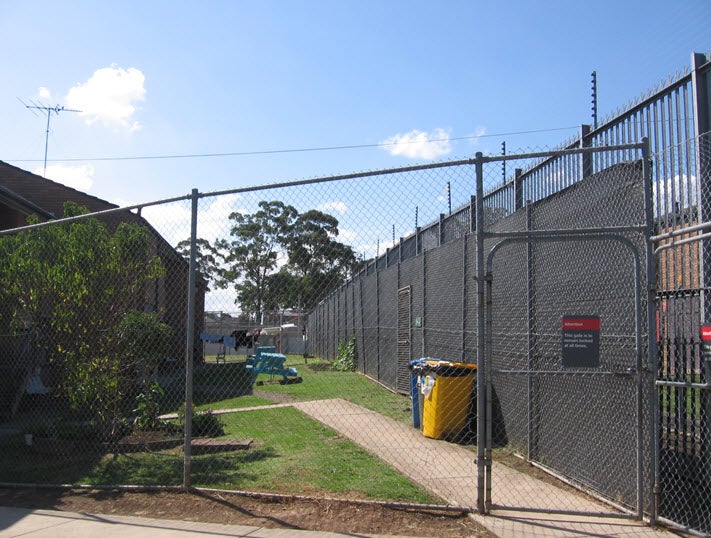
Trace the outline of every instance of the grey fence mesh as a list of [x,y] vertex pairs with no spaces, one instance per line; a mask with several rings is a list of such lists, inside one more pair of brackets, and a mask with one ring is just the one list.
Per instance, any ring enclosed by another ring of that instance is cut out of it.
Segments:
[[[410,340],[410,326],[399,325],[398,295],[408,262],[413,275],[422,275],[423,246],[414,235],[420,222],[438,224],[449,208],[448,193],[459,207],[469,202],[473,173],[470,165],[457,163],[399,172],[366,174],[217,194],[193,194],[177,201],[47,225],[0,236],[3,258],[2,363],[3,367],[2,410],[10,434],[2,436],[0,481],[7,483],[188,486],[312,496],[381,500],[408,503],[473,505],[476,487],[471,446],[461,445],[456,453],[442,457],[436,450],[413,451],[423,434],[414,427],[410,370],[396,357],[416,344],[419,358],[424,332]],[[189,310],[191,204],[196,203],[195,302]],[[440,323],[433,326],[447,343],[459,329]],[[431,296],[429,304],[444,316],[446,297]],[[411,294],[415,311],[424,302],[421,286]]]
[[[178,200],[49,224],[0,236],[3,287],[0,405],[8,434],[0,437],[0,482],[178,486],[475,507],[481,499],[483,484],[477,480],[477,443],[485,443],[493,458],[486,496],[494,507],[599,511],[591,496],[570,492],[569,485],[634,512],[653,510],[652,486],[659,486],[659,517],[696,529],[709,528],[695,492],[709,490],[709,392],[699,333],[705,307],[706,241],[676,246],[657,255],[657,372],[648,356],[647,287],[643,169],[639,148],[609,151],[609,160],[566,151],[507,157],[515,179],[502,181],[496,157],[483,163],[484,211],[476,215],[476,160],[190,196]],[[658,175],[654,215],[658,234],[703,222],[705,193],[668,204]],[[565,324],[569,319],[593,323],[581,343],[593,355],[578,353]],[[196,205],[195,297],[190,309],[191,202]],[[531,490],[530,474],[519,473],[521,460],[549,474]],[[708,174],[708,152],[702,140],[692,175]],[[486,268],[477,267],[477,218],[483,227]],[[477,431],[479,398],[486,398],[486,432]],[[478,304],[479,285],[487,288],[486,305]]]
[[673,147],[657,157],[659,161],[667,163],[670,170],[679,162],[689,176],[697,178],[701,189],[698,196],[695,190],[688,190],[676,176],[658,189],[658,202],[663,209],[658,212],[658,231],[659,235],[675,233],[675,237],[660,240],[657,244],[657,343],[659,424],[658,429],[659,456],[658,479],[660,486],[660,515],[671,522],[705,533],[711,533],[711,370],[711,359],[704,353],[700,327],[709,320],[708,300],[708,268],[711,261],[708,242],[695,231],[683,232],[709,220],[709,187],[711,156],[711,139],[707,135],[694,142],[695,152],[688,152],[688,147]]
[[[489,304],[490,333],[488,337],[492,430],[491,442],[495,450],[524,455],[526,460],[562,476],[588,490],[633,509],[648,503],[651,478],[649,461],[650,455],[648,425],[641,413],[649,407],[650,376],[644,374],[646,359],[638,345],[646,339],[646,326],[639,325],[646,304],[638,293],[645,289],[643,228],[636,232],[614,230],[645,223],[641,161],[616,164],[573,185],[554,163],[548,179],[565,187],[510,216],[488,223],[492,232],[530,231],[539,234],[522,242],[504,238],[490,240],[490,245],[502,241],[489,256],[488,269],[491,285]],[[496,467],[492,474],[492,503],[496,506],[555,506],[563,502],[558,490],[537,490],[532,501],[530,489],[510,490],[504,498],[498,492]],[[566,329],[566,323],[583,324],[581,329]],[[495,207],[489,207],[492,215],[506,215]]]

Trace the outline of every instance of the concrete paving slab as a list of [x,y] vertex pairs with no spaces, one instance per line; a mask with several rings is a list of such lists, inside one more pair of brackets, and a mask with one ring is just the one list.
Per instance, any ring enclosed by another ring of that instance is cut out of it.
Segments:
[[[424,437],[419,430],[344,400],[328,400],[293,403],[295,407],[314,419],[344,435],[451,505],[475,508],[477,504],[476,469],[474,452],[456,444]],[[496,508],[487,515],[473,514],[471,517],[495,534],[503,538],[527,536],[561,536],[670,537],[669,532],[648,526],[584,495],[560,488],[495,462],[492,466],[492,502],[507,509]]]

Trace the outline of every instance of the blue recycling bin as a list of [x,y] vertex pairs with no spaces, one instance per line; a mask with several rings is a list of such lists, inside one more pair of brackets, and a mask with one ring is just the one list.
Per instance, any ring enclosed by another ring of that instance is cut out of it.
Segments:
[[421,359],[411,360],[408,366],[411,373],[411,390],[412,412],[413,427],[415,428],[422,429],[423,400],[420,396],[419,378],[421,373],[421,368],[430,359],[422,358]]

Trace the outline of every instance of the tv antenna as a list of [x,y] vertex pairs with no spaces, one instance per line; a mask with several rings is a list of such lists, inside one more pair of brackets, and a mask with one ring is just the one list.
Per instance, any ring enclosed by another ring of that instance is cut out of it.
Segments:
[[32,110],[40,110],[45,112],[47,116],[45,139],[44,164],[43,171],[43,177],[46,177],[47,158],[48,148],[48,138],[50,130],[50,118],[53,111],[57,116],[61,112],[83,112],[75,109],[70,109],[57,105],[52,107],[30,101],[33,105],[28,105],[18,98],[22,104],[34,114],[37,114]]

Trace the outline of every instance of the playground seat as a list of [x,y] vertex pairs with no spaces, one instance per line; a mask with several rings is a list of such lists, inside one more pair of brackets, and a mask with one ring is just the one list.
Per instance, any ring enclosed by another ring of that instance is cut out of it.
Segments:
[[252,365],[256,364],[260,359],[262,353],[276,353],[276,346],[261,346],[257,347],[255,355],[247,357],[247,364]]
[[254,362],[246,366],[247,370],[251,372],[253,384],[256,380],[259,373],[282,377],[281,383],[285,384],[291,382],[295,382],[300,379],[296,377],[298,373],[296,369],[292,367],[285,367],[284,365],[286,358],[283,354],[266,352],[258,350],[258,354],[254,358]]

